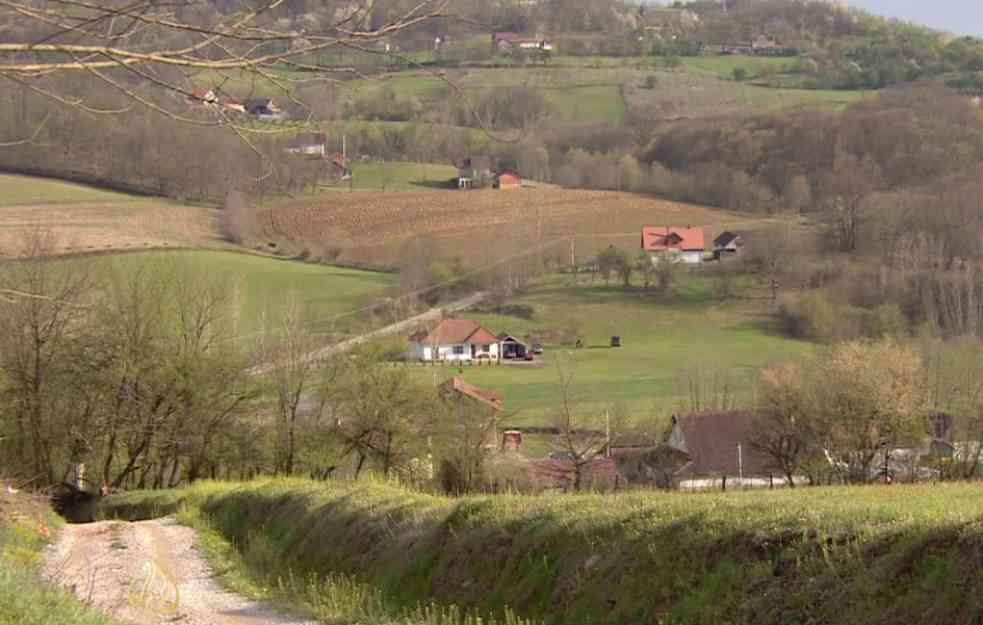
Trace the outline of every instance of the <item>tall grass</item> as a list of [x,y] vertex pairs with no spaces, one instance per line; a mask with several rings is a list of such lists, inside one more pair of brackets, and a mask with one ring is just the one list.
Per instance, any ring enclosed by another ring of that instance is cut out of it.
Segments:
[[88,608],[67,593],[42,582],[39,573],[42,551],[57,529],[58,521],[45,505],[21,495],[14,496],[4,493],[0,497],[0,625],[112,625],[116,622]]
[[[701,624],[877,623],[970,624],[983,618],[983,486],[974,484],[873,487],[692,495],[652,493],[550,497],[488,496],[453,499],[410,492],[385,483],[318,483],[302,480],[271,480],[240,485],[214,483],[152,497],[197,510],[245,562],[236,569],[265,573],[260,583],[274,590],[280,586],[306,596],[310,605],[359,606],[405,617],[434,603],[481,611],[508,622],[503,605],[525,618],[552,624],[648,623]],[[146,514],[142,493],[110,499],[105,514]]]

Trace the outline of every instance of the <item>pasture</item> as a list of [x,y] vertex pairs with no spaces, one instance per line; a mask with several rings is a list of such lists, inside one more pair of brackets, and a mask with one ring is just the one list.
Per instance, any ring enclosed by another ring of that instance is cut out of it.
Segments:
[[142,272],[152,275],[165,275],[171,270],[186,278],[213,281],[230,287],[234,312],[238,319],[238,334],[252,338],[264,329],[264,322],[275,333],[285,314],[294,306],[301,315],[310,331],[321,334],[342,334],[357,328],[364,321],[355,316],[332,322],[330,317],[356,309],[384,293],[394,283],[394,277],[386,274],[333,267],[235,252],[195,250],[175,250],[113,255],[92,259],[99,271],[118,271],[124,276]]
[[[706,375],[725,371],[730,381],[732,398],[748,399],[757,370],[771,361],[803,355],[811,345],[779,335],[773,319],[770,299],[752,283],[742,280],[735,287],[736,297],[725,299],[717,295],[717,278],[692,271],[680,276],[668,293],[645,292],[639,283],[627,290],[620,286],[599,283],[572,285],[568,276],[553,277],[547,284],[506,303],[532,307],[535,315],[531,321],[512,316],[463,312],[456,316],[474,319],[495,334],[505,333],[543,343],[546,349],[539,366],[509,365],[464,368],[464,378],[479,386],[504,392],[508,424],[548,425],[560,400],[557,360],[573,377],[572,391],[578,414],[602,424],[605,410],[628,415],[638,424],[662,426],[673,411],[690,411],[689,389],[681,376],[686,369],[698,369]],[[435,367],[439,377],[451,377],[459,372],[456,367]],[[622,348],[610,348],[610,337],[621,336]],[[574,336],[583,336],[584,348],[573,348]],[[420,372],[421,376],[433,375],[430,367]]]
[[382,191],[410,191],[445,186],[451,179],[456,177],[457,169],[451,165],[424,163],[367,161],[352,163],[352,184],[343,183],[337,187],[341,190],[348,189]]
[[80,253],[168,247],[220,247],[225,245],[220,237],[218,211],[213,208],[187,205],[164,199],[125,194],[51,179],[0,174],[0,258],[15,258],[23,254],[22,245],[30,232],[39,229],[52,232],[56,253]]

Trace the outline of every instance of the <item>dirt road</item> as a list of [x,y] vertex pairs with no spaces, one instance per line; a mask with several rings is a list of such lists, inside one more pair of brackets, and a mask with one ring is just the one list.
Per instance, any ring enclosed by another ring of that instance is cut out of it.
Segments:
[[45,552],[45,575],[51,581],[70,589],[82,600],[126,622],[136,625],[314,625],[317,622],[278,613],[268,606],[222,590],[213,577],[210,569],[194,545],[194,530],[177,524],[172,518],[134,523],[108,522],[66,526],[58,541]]
[[[368,341],[409,331],[422,324],[429,321],[439,321],[445,312],[455,312],[469,308],[487,298],[490,293],[482,291],[448,304],[440,308],[432,308],[427,311],[362,335],[322,348],[312,351],[303,357],[308,364],[315,364],[330,359],[338,354],[347,352]],[[281,363],[264,363],[249,370],[250,375],[264,375],[276,370]]]

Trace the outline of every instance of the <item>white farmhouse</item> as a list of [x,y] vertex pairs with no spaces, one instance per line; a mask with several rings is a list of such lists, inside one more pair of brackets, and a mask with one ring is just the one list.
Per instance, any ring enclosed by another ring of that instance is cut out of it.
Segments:
[[645,227],[642,231],[642,249],[649,254],[654,265],[667,258],[672,262],[695,265],[702,264],[706,247],[703,228],[665,226],[663,227]]
[[441,361],[456,361],[461,362],[477,360],[499,360],[499,338],[473,321],[461,319],[445,319],[429,332],[422,332],[411,337],[410,358],[424,362]]

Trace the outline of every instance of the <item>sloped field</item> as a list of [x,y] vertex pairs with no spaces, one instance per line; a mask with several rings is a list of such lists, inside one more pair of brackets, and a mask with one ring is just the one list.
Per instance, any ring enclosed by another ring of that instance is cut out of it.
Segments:
[[476,262],[489,258],[489,249],[512,252],[555,239],[576,237],[578,255],[588,255],[612,243],[634,250],[642,225],[701,225],[708,228],[708,235],[725,228],[749,225],[763,220],[696,205],[673,202],[642,195],[615,192],[553,189],[523,189],[511,191],[488,190],[342,194],[290,202],[262,210],[259,219],[269,240],[313,247],[334,246],[342,250],[343,259],[386,264],[398,260],[400,243],[410,238],[423,236],[440,242],[435,244],[444,255]]

